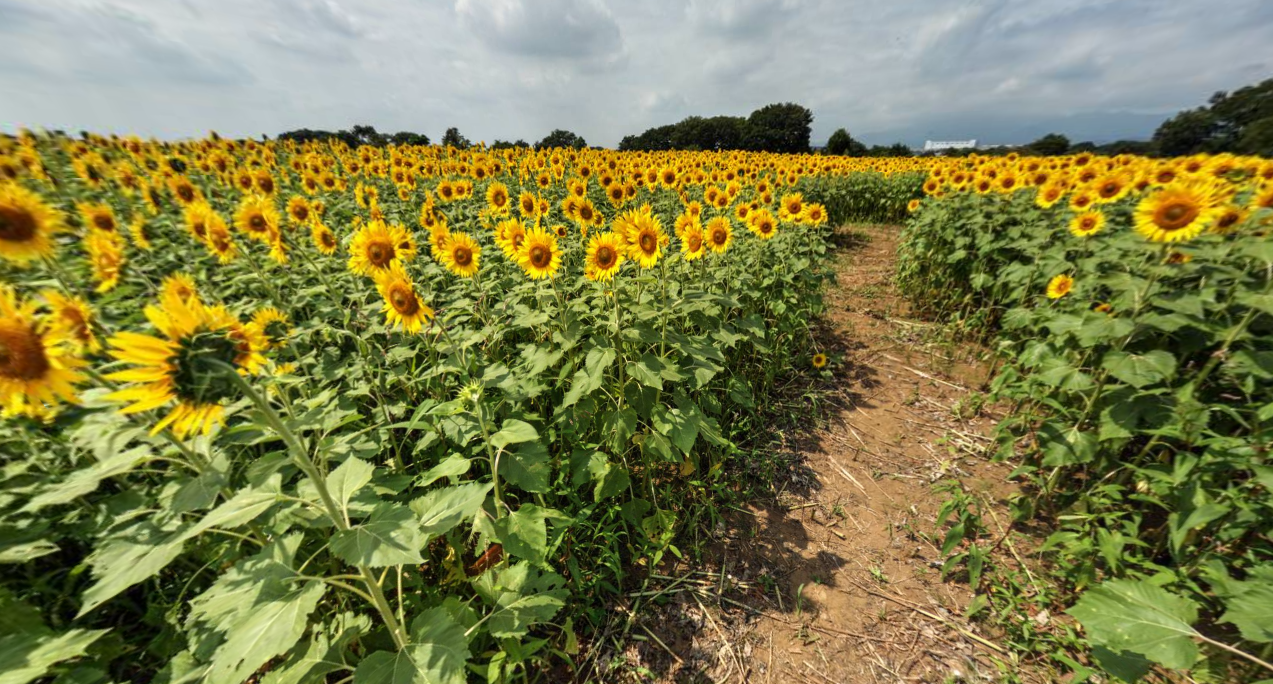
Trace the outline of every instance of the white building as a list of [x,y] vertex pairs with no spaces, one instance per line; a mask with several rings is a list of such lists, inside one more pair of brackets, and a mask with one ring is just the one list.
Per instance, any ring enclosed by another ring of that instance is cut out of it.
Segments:
[[955,141],[938,141],[926,140],[923,149],[926,152],[932,152],[949,150],[968,149],[975,149],[977,146],[976,138],[971,140]]

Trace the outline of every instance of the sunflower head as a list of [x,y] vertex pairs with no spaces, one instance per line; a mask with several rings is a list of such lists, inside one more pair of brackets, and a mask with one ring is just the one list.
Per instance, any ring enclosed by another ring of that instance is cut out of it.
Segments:
[[390,326],[399,326],[405,331],[412,334],[418,333],[426,323],[432,320],[435,312],[420,299],[412,281],[400,263],[394,263],[378,274],[375,279],[377,289],[383,300],[382,310],[386,315],[386,324]]
[[588,245],[586,253],[585,273],[589,279],[596,281],[610,281],[618,271],[624,259],[622,241],[618,235],[611,232],[593,236]]
[[51,236],[65,229],[60,215],[36,194],[14,183],[0,182],[0,258],[20,264],[52,255],[55,246]]
[[320,221],[315,220],[311,226],[311,237],[315,245],[319,252],[325,255],[329,255],[333,254],[337,251],[338,241],[335,235],[330,228]]
[[1065,274],[1058,274],[1051,279],[1048,284],[1046,290],[1047,297],[1050,299],[1058,299],[1065,296],[1072,290],[1074,283],[1073,278]]
[[561,266],[561,250],[555,234],[541,227],[535,227],[525,232],[525,237],[516,253],[517,262],[531,279],[539,279],[553,277]]
[[1149,240],[1155,242],[1173,242],[1190,240],[1195,237],[1222,212],[1222,207],[1214,181],[1191,180],[1173,183],[1147,196],[1138,203],[1134,215],[1135,230]]
[[260,309],[253,313],[250,323],[260,335],[266,349],[275,349],[284,346],[293,333],[288,316],[276,308],[267,306]]
[[79,296],[64,294],[56,290],[48,290],[42,294],[50,310],[47,327],[51,335],[67,340],[80,352],[93,353],[101,350],[101,345],[93,330],[94,315],[87,301]]
[[705,244],[703,228],[696,221],[685,228],[681,236],[681,249],[683,257],[688,261],[693,261],[702,257],[705,252]]
[[397,224],[386,224],[383,220],[373,219],[360,226],[351,240],[349,247],[351,255],[348,265],[350,271],[364,275],[373,276],[389,268],[391,264],[408,262],[415,258],[417,249],[414,239],[403,227]]
[[1103,228],[1106,221],[1106,217],[1101,211],[1095,210],[1089,210],[1077,214],[1071,221],[1069,225],[1069,232],[1075,236],[1083,238],[1092,236],[1100,232]]
[[477,241],[467,234],[462,232],[452,232],[447,235],[440,246],[440,259],[444,267],[457,276],[468,278],[473,276],[478,272],[481,249]]
[[827,355],[824,353],[817,353],[812,356],[811,362],[814,368],[819,370],[825,368],[828,364],[829,360]]
[[12,288],[0,283],[0,414],[50,418],[61,403],[76,403],[75,385],[86,379],[78,370],[86,364],[79,358],[75,340],[67,336],[67,327],[61,321],[41,322],[35,315],[36,303],[20,301]]

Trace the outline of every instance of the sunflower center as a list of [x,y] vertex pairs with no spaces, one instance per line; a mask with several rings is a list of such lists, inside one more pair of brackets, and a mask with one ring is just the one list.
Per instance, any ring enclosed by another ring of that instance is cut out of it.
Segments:
[[305,221],[309,215],[309,211],[308,207],[302,205],[298,205],[294,211],[294,216],[300,221]]
[[598,267],[604,270],[608,270],[613,266],[616,259],[616,252],[608,245],[601,245],[596,252],[596,260]]
[[551,251],[547,246],[537,244],[531,247],[529,251],[529,258],[531,263],[535,268],[542,269],[547,268],[551,262]]
[[593,212],[591,208],[585,205],[580,208],[579,213],[580,217],[585,221],[590,221],[593,217]]
[[50,369],[50,364],[44,350],[40,336],[30,327],[19,324],[0,328],[0,378],[23,381],[37,380],[45,375]]
[[712,231],[711,237],[712,243],[718,246],[724,245],[727,239],[727,234],[725,230],[721,228],[717,228]]
[[463,267],[470,265],[472,262],[472,252],[467,246],[456,246],[453,250],[452,258],[456,265]]
[[260,214],[255,214],[250,217],[248,222],[250,229],[254,232],[261,232],[265,231],[267,227],[267,223],[264,217]]
[[1154,221],[1160,228],[1170,231],[1179,230],[1188,226],[1199,215],[1199,210],[1191,204],[1177,201],[1164,205],[1155,213]]
[[192,186],[186,185],[178,185],[177,192],[178,197],[184,202],[189,202],[193,200],[194,196],[194,191]]
[[[272,178],[267,177],[258,178],[258,185],[262,191],[268,194],[273,192],[274,186]],[[182,188],[188,190],[190,188]]]
[[367,258],[375,267],[384,267],[395,257],[395,251],[391,244],[380,242],[372,242],[367,249]]
[[1119,193],[1120,187],[1117,183],[1108,182],[1101,187],[1101,193],[1103,197],[1111,197]]
[[93,223],[96,228],[103,231],[114,231],[114,223],[110,216],[103,214],[99,214],[93,217]]
[[410,287],[400,284],[395,284],[390,291],[388,299],[391,305],[397,313],[405,317],[409,317],[415,315],[419,310],[419,303]]
[[234,366],[239,353],[239,345],[226,330],[214,331],[198,331],[182,341],[178,350],[172,360],[175,366],[174,381],[176,394],[184,400],[198,404],[218,403],[223,400],[237,395],[237,387],[233,379],[229,378],[223,364]]
[[9,242],[28,242],[37,234],[37,224],[34,216],[24,209],[17,207],[0,206],[0,239]]
[[639,244],[642,251],[647,254],[651,254],[657,249],[657,239],[651,232],[643,232],[639,238]]
[[702,236],[697,234],[693,234],[687,237],[687,242],[691,252],[697,252],[701,249],[702,243]]
[[324,247],[329,249],[335,247],[335,240],[334,235],[328,232],[325,232],[320,235],[320,241]]

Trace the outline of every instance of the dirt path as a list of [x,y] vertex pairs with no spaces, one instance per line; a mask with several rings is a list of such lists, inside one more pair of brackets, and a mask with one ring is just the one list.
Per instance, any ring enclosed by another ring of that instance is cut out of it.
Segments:
[[995,419],[978,406],[987,367],[976,360],[978,350],[939,342],[936,328],[908,318],[906,306],[892,285],[898,235],[897,227],[858,228],[838,234],[837,282],[829,294],[829,324],[821,336],[832,358],[830,393],[820,395],[825,424],[782,436],[781,448],[795,454],[805,470],[790,479],[774,505],[757,505],[730,517],[714,534],[709,567],[674,566],[647,588],[663,594],[633,597],[639,603],[633,641],[618,642],[591,676],[613,681],[898,682],[997,681],[992,655],[1007,662],[962,615],[973,597],[966,582],[943,580],[936,517],[945,497],[933,484],[955,479],[1007,523],[1002,500],[1012,492],[1005,479],[1011,467],[981,457]]

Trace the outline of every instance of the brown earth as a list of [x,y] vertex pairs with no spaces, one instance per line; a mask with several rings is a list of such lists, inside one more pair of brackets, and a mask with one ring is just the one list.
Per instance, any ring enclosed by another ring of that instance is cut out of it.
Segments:
[[837,280],[828,293],[828,321],[818,336],[832,358],[829,381],[816,396],[806,428],[778,436],[777,452],[791,452],[795,470],[774,499],[738,510],[714,531],[704,565],[674,564],[651,576],[644,590],[629,594],[623,631],[596,642],[576,673],[580,681],[771,682],[846,683],[1000,681],[1008,672],[1025,681],[1046,679],[1020,670],[1011,653],[963,616],[974,594],[957,573],[944,580],[940,571],[942,534],[935,521],[946,496],[933,485],[955,479],[984,505],[991,534],[1005,534],[1009,464],[988,461],[989,433],[999,416],[981,404],[981,390],[989,375],[984,349],[942,341],[939,327],[908,318],[907,305],[892,285],[899,228],[879,225],[838,231]]

